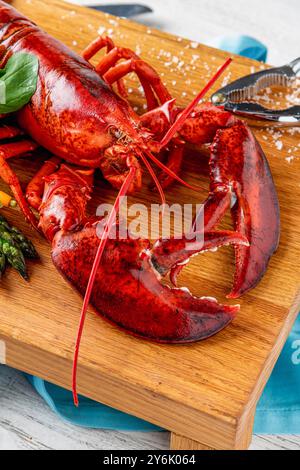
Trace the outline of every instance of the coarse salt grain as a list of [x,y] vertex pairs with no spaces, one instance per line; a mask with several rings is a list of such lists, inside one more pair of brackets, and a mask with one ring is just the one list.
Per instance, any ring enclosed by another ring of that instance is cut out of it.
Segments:
[[230,71],[224,78],[222,82],[222,87],[226,86],[229,82],[231,79],[231,75],[232,75]]

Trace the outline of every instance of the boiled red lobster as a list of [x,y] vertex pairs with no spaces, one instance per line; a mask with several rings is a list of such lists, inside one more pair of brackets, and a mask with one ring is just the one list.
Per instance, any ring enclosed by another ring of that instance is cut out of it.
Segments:
[[[181,343],[196,341],[211,336],[226,326],[239,310],[239,306],[220,305],[215,299],[204,297],[198,299],[185,290],[167,287],[160,278],[170,272],[173,284],[182,266],[192,255],[224,245],[233,244],[236,255],[236,269],[233,288],[228,297],[236,298],[255,287],[266,271],[270,258],[278,246],[280,226],[278,199],[267,160],[260,146],[246,124],[224,110],[208,104],[199,105],[199,100],[225,68],[227,63],[185,110],[177,106],[155,70],[129,49],[115,46],[110,38],[98,38],[79,56],[41,30],[34,23],[0,0],[0,43],[3,51],[1,63],[5,64],[10,55],[19,51],[35,54],[39,60],[39,77],[37,89],[30,102],[15,115],[19,128],[4,125],[0,131],[0,138],[10,138],[25,133],[31,137],[0,146],[0,175],[10,187],[27,220],[40,229],[52,245],[52,261],[62,274],[85,297],[75,353],[73,387],[76,401],[76,367],[85,314],[90,300],[99,314],[133,335],[160,342]],[[112,225],[118,223],[116,216],[121,196],[140,190],[142,183],[142,163],[150,173],[164,201],[163,190],[175,180],[186,184],[178,175],[183,157],[184,146],[188,143],[200,145],[210,143],[210,192],[204,204],[204,243],[200,247],[192,240],[162,239],[152,245],[148,239],[109,239],[108,235]],[[114,208],[107,221],[101,241],[97,235],[98,218],[87,216],[86,205],[92,193],[94,170],[101,169],[103,175],[119,192]],[[44,147],[53,154],[29,184],[25,198],[17,177],[9,167],[7,160],[33,150],[38,145]],[[142,117],[136,114],[126,99],[126,89],[123,79],[129,72],[135,72],[144,90],[148,109]],[[235,231],[217,231],[216,227],[230,207]],[[95,68],[88,61],[103,47],[107,52]],[[162,164],[162,153],[168,154],[167,165]],[[157,176],[150,163],[160,168],[161,174]],[[39,211],[39,222],[30,207]],[[112,91],[115,84],[119,93]]]

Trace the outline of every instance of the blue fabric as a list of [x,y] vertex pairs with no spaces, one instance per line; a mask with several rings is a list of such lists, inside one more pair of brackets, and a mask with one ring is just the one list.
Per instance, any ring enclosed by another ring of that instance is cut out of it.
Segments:
[[59,417],[73,424],[91,428],[114,429],[125,431],[147,431],[159,430],[161,429],[147,422],[124,413],[81,396],[79,398],[80,406],[76,408],[73,402],[72,393],[55,385],[36,377],[25,374],[26,377],[39,394]]
[[[262,434],[300,434],[300,314],[296,322],[257,407],[254,429],[255,433]],[[131,431],[152,431],[161,429],[151,424],[81,396],[79,409],[73,405],[72,394],[68,391],[35,377],[27,376],[34,387],[55,413],[72,424],[93,428],[112,429]]]
[[254,432],[258,433],[281,434],[300,434],[300,314],[299,314],[292,331],[286,343],[258,405],[255,420]]
[[267,58],[267,50],[266,46],[256,39],[249,36],[239,35],[235,35],[229,36],[215,38],[210,44],[211,45],[222,50],[234,53],[246,57],[260,61],[265,62]]

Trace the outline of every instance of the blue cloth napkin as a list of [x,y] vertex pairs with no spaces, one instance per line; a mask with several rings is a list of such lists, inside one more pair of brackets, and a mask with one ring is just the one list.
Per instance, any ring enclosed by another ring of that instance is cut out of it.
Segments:
[[24,374],[39,394],[59,417],[73,424],[85,427],[100,429],[113,429],[123,431],[146,431],[161,430],[161,429],[149,423],[94,401],[81,396],[79,398],[80,406],[76,408],[73,402],[72,393],[65,389],[45,381],[40,378]]
[[254,430],[256,433],[279,434],[300,434],[300,314],[299,314],[291,333],[287,341],[276,365],[269,381],[258,404],[255,420]]
[[[257,407],[254,428],[255,433],[262,434],[300,434],[300,314],[296,322]],[[151,424],[86,398],[80,396],[80,408],[73,406],[72,393],[36,377],[27,376],[33,386],[44,399],[55,413],[62,418],[73,424],[92,428],[113,429],[127,431],[160,431],[161,429]],[[265,61],[267,56],[267,48],[261,43],[255,39],[247,36],[230,36],[216,39],[213,45],[227,51],[239,54],[256,60]]]
[[259,61],[265,62],[267,58],[268,51],[266,46],[256,39],[249,36],[241,35],[232,35],[234,36],[218,37],[209,43],[210,45],[222,50],[230,52]]

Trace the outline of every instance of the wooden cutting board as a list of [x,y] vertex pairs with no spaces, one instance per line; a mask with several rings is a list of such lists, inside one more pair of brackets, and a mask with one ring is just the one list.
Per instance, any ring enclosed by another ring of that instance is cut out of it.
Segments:
[[[275,138],[268,132],[257,128],[256,133],[268,157],[278,191],[282,215],[282,234],[279,250],[272,259],[267,273],[258,287],[240,300],[241,312],[233,324],[216,336],[201,343],[185,346],[163,346],[136,339],[108,324],[90,308],[81,348],[79,371],[79,391],[86,396],[164,427],[172,432],[171,448],[192,449],[210,448],[227,449],[247,448],[251,439],[253,418],[257,402],[286,339],[300,307],[299,281],[300,277],[299,257],[300,237],[300,165],[299,132],[285,131]],[[8,218],[22,228],[34,241],[41,255],[41,262],[30,265],[30,283],[24,283],[14,271],[9,271],[1,281],[0,312],[0,349],[3,363],[38,376],[70,389],[73,350],[81,303],[81,299],[54,269],[50,257],[50,246],[26,225],[20,212],[7,212]],[[109,34],[121,45],[132,48],[159,70],[167,84],[179,103],[186,104],[224,60],[226,53],[129,22],[55,0],[16,0],[11,3],[43,28],[75,50],[80,51],[99,33]],[[232,248],[224,248],[215,253],[199,257],[187,266],[181,278],[181,285],[188,285],[195,295],[214,295],[222,302],[230,289],[234,267]],[[185,161],[183,177],[191,182],[203,184],[209,180],[194,155]],[[232,80],[260,67],[258,63],[237,56],[225,79]],[[206,194],[195,194],[177,185],[166,193],[170,202],[202,202]],[[36,156],[33,160],[23,159],[13,164],[24,185],[41,164]],[[100,201],[112,201],[116,193],[100,179],[97,183],[95,204]],[[141,105],[143,100],[135,79],[128,81],[133,90],[130,98],[134,105]],[[158,197],[145,185],[142,193],[136,196],[135,200],[158,202]]]

